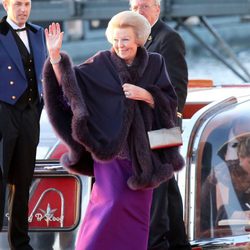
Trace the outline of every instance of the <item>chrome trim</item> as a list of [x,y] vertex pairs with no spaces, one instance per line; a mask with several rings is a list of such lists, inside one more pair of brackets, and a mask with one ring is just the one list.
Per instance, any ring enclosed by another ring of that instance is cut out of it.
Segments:
[[199,138],[199,132],[202,126],[208,121],[207,119],[212,116],[220,110],[224,108],[237,102],[237,98],[232,96],[228,98],[211,103],[207,105],[200,110],[196,112],[190,120],[187,129],[184,129],[183,135],[184,141],[188,142],[188,144],[184,143],[182,150],[184,156],[186,156],[185,181],[186,185],[185,186],[185,193],[183,198],[184,202],[184,220],[186,224],[187,232],[190,240],[194,240],[194,230],[195,230],[194,226],[195,205],[196,195],[195,190],[196,192],[196,170],[195,166],[196,150],[194,148]]
[[[34,214],[38,207],[44,197],[48,192],[53,191],[59,194],[61,202],[61,215],[59,219],[60,221],[60,225],[61,229],[63,227],[64,217],[64,208],[65,210],[64,203],[64,198],[62,192],[54,188],[49,188],[44,191],[43,192],[40,196],[37,202],[28,218],[28,221],[31,222],[32,222],[34,215]],[[51,207],[47,207],[47,209],[46,213],[44,213],[45,220],[47,224],[48,227],[49,223],[49,222],[51,218],[52,215],[53,217],[53,213],[49,213],[51,212],[50,208]],[[47,205],[49,206],[49,204]]]
[[47,159],[43,160],[36,160],[35,169],[35,175],[40,173],[42,174],[46,174],[46,173],[50,174],[54,172],[55,173],[68,173],[61,165],[59,161],[60,160],[56,160]]
[[246,235],[240,235],[228,237],[216,238],[210,238],[202,240],[195,240],[190,242],[191,246],[194,247],[196,246],[205,247],[205,249],[215,249],[215,247],[219,247],[220,248],[224,246],[226,248],[228,248],[230,246],[235,246],[235,248],[229,248],[232,249],[239,249],[237,245],[239,245],[239,244],[243,247],[245,247],[241,244],[244,243],[245,245],[249,244],[250,240],[250,234]]

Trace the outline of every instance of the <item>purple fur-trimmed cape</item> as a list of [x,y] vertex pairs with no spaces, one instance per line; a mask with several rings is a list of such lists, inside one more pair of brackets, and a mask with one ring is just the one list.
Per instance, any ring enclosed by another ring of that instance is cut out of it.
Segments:
[[[184,166],[184,161],[176,147],[166,149],[154,150],[150,149],[146,131],[157,129],[174,127],[176,120],[176,108],[177,102],[175,93],[165,68],[164,60],[159,54],[153,53],[148,54],[144,48],[139,48],[135,59],[131,67],[127,67],[123,60],[118,57],[113,50],[100,52],[79,66],[73,67],[68,55],[62,52],[62,59],[59,65],[61,76],[60,88],[51,65],[47,60],[44,69],[44,92],[45,106],[50,120],[59,137],[68,145],[69,151],[63,155],[61,161],[63,166],[74,172],[87,175],[92,175],[93,158],[100,161],[109,161],[116,157],[127,143],[128,145],[134,174],[128,180],[128,184],[131,189],[142,189],[156,186],[172,177],[174,171],[180,170]],[[122,89],[123,83],[132,83],[148,90],[153,96],[155,103],[154,109],[144,102],[126,99]]]

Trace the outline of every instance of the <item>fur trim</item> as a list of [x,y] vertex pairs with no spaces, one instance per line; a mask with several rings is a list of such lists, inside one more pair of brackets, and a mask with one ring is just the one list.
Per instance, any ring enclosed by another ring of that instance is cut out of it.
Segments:
[[[44,71],[45,83],[45,103],[47,107],[47,111],[52,124],[60,137],[69,146],[69,151],[61,157],[61,161],[64,166],[74,172],[86,174],[92,174],[93,158],[106,161],[112,159],[117,156],[125,142],[128,142],[132,160],[133,174],[127,181],[129,187],[134,190],[157,187],[160,183],[169,179],[173,176],[173,172],[182,168],[184,164],[184,160],[179,153],[178,148],[165,149],[154,151],[150,149],[146,131],[152,129],[155,115],[161,117],[158,128],[165,127],[169,128],[174,126],[175,122],[175,102],[169,101],[157,86],[153,86],[148,89],[153,96],[155,101],[155,110],[153,110],[147,105],[131,100],[126,100],[125,110],[121,129],[117,139],[104,144],[96,140],[87,127],[88,113],[84,99],[78,85],[72,63],[67,55],[62,52],[62,59],[59,65],[62,74],[61,89],[58,85],[52,68],[49,62],[46,62]],[[128,68],[122,60],[115,54],[111,52],[110,57],[117,69],[121,82],[131,82],[136,83],[143,74],[146,68],[149,58],[144,48],[138,50],[139,56],[133,65]],[[70,108],[65,104],[68,102]]]
[[97,141],[89,131],[87,124],[88,112],[84,101],[80,93],[81,93],[76,80],[74,72],[72,71],[71,62],[66,54],[62,53],[62,63],[60,63],[60,71],[64,73],[65,77],[62,77],[61,85],[65,96],[69,102],[73,113],[71,126],[72,128],[72,136],[79,144],[83,145],[86,150],[90,152],[94,158],[98,160],[107,161],[112,159],[119,153],[128,134],[133,114],[133,109],[131,103],[127,103],[128,108],[124,114],[124,121],[123,126],[117,140],[109,142],[108,145],[105,141],[104,143]]
[[[45,63],[43,72],[44,78],[44,94],[45,108],[47,112],[48,117],[55,131],[58,136],[64,143],[67,147],[68,151],[62,155],[61,159],[60,159],[62,166],[69,170],[71,172],[78,173],[91,176],[93,175],[93,161],[91,157],[90,153],[87,153],[83,146],[76,141],[72,137],[72,131],[71,122],[73,114],[70,108],[67,103],[67,100],[63,96],[62,88],[60,88],[55,75],[52,67],[48,59]],[[66,71],[61,71],[65,73],[61,76],[69,82],[74,81],[74,74],[69,72],[71,68],[67,66],[68,70]],[[71,61],[64,58],[62,58],[65,64],[72,65]],[[79,110],[75,109],[75,114]],[[74,102],[72,105],[74,108]]]

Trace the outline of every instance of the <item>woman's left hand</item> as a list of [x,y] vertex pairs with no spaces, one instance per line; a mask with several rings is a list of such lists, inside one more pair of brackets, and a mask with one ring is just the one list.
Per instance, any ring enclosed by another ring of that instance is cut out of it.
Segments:
[[136,100],[140,100],[145,102],[153,106],[154,105],[154,101],[152,95],[145,89],[137,86],[133,84],[125,83],[122,86],[124,93],[126,98]]

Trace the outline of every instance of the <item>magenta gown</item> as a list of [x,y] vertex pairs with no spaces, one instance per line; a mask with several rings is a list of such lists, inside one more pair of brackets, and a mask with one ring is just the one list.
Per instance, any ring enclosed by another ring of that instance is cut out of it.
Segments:
[[127,185],[127,180],[131,174],[132,169],[130,160],[120,159],[116,159],[109,162],[95,162],[94,166],[95,176],[95,180],[85,217],[80,227],[76,248],[78,250],[146,250],[149,230],[150,211],[152,196],[152,189],[135,191],[130,189]]

